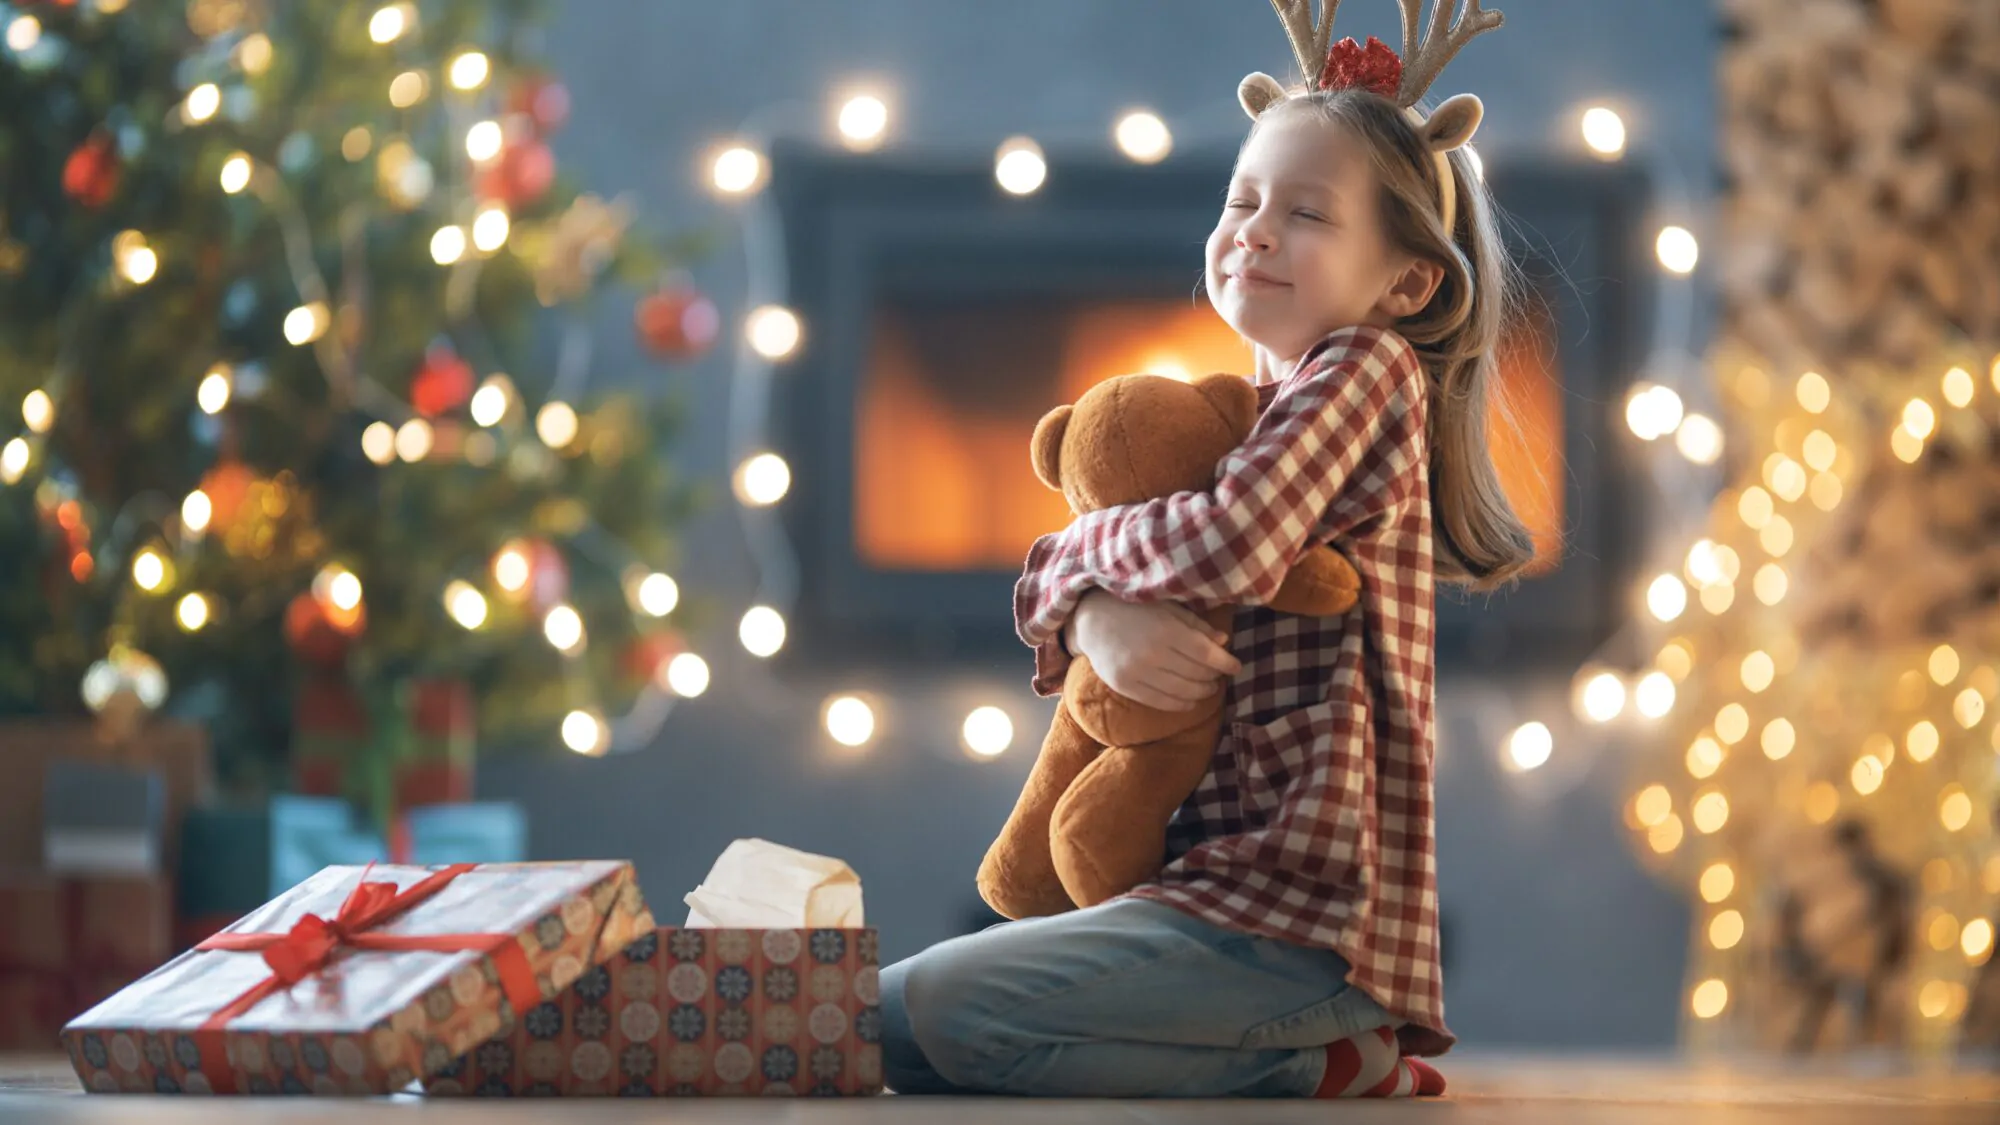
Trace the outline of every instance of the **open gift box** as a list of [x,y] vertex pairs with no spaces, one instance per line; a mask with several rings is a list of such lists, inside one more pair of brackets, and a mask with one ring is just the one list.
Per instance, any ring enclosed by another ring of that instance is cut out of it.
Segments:
[[[687,897],[694,926],[660,928],[585,974],[555,999],[527,1012],[517,1028],[453,1061],[423,1082],[430,1095],[821,1096],[870,1095],[882,1092],[878,932],[862,924],[859,879],[842,863],[749,839],[732,845],[700,888]],[[743,926],[733,923],[791,918],[803,924]]]

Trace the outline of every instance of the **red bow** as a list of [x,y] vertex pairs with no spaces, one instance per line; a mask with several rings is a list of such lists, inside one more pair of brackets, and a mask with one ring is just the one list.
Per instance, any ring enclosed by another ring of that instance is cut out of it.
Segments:
[[300,918],[287,933],[262,949],[262,956],[277,980],[288,987],[319,971],[338,947],[352,944],[357,933],[379,923],[384,909],[396,901],[398,889],[394,883],[367,882],[364,870],[363,882],[359,883],[330,921],[309,913]]
[[1319,89],[1361,88],[1387,98],[1395,98],[1401,82],[1403,62],[1396,52],[1372,34],[1364,47],[1349,36],[1333,44],[1317,82]]
[[[476,864],[452,864],[401,890],[392,882],[367,882],[370,866],[331,920],[307,913],[286,932],[223,932],[198,943],[196,950],[259,952],[273,973],[215,1011],[204,1023],[196,1038],[213,1043],[217,1058],[223,1057],[219,1036],[221,1029],[274,993],[321,971],[340,949],[383,951],[475,952],[491,956],[505,997],[517,1013],[541,1001],[540,984],[520,945],[505,933],[435,934],[403,935],[368,932],[428,899]],[[218,1093],[234,1089],[233,1070],[210,1071]]]

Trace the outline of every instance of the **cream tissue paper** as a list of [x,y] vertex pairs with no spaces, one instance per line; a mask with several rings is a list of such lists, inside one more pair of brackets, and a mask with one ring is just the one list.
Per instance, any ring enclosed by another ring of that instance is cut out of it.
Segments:
[[690,909],[687,927],[740,929],[859,928],[863,926],[862,888],[857,873],[840,861],[753,838],[734,841],[717,860],[703,882],[683,899]]

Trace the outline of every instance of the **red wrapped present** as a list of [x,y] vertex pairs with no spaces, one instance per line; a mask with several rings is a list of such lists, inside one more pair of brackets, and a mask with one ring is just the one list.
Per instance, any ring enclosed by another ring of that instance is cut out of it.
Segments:
[[[390,809],[471,801],[476,727],[475,706],[468,683],[445,679],[415,679],[389,690],[374,711],[360,690],[344,673],[311,675],[301,682],[294,712],[293,787],[299,794],[367,799],[369,756],[386,756],[380,767],[388,777]],[[390,723],[401,729],[379,729]]]
[[159,877],[61,877],[35,872],[0,873],[0,1049],[50,1050],[58,1046],[60,1029],[67,1020],[149,971],[169,954],[171,938],[171,890]]
[[560,993],[587,970],[654,927],[628,863],[597,861],[490,865],[329,867],[70,1022],[61,1037],[86,1088],[97,1092],[387,1094],[515,1026],[519,1014]]
[[758,930],[664,928],[633,943],[600,967],[587,972],[559,997],[527,1012],[520,1026],[436,1071],[423,1085],[430,1095],[695,1096],[871,1095],[882,1091],[877,933],[874,929]]

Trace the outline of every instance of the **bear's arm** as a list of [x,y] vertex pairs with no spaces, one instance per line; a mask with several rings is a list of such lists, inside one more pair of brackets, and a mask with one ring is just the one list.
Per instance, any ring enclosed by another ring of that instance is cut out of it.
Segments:
[[1295,560],[1310,547],[1325,544],[1421,494],[1425,459],[1423,380],[1415,352],[1399,335],[1382,329],[1357,328],[1335,333],[1308,355],[1241,446],[1221,461],[1215,487],[1086,513],[1061,533],[1037,541],[1016,591],[1016,625],[1023,640],[1043,651],[1088,588],[1099,587],[1130,601],[1179,601],[1201,611],[1226,605],[1269,605]]

